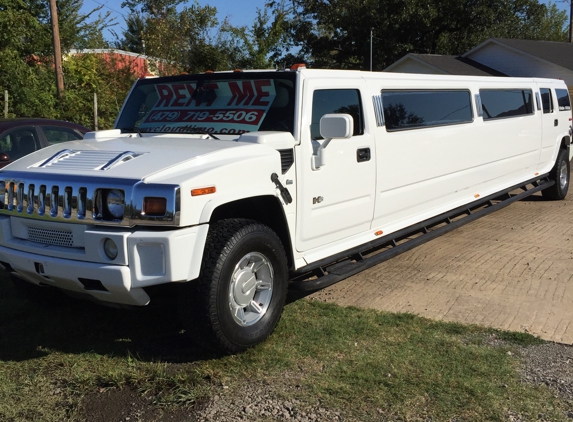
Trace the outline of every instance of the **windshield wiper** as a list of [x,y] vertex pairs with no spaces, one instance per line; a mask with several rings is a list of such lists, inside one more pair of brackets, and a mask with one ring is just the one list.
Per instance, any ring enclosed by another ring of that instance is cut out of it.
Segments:
[[213,134],[205,130],[196,128],[191,128],[179,127],[177,131],[175,132],[170,132],[173,133],[196,134],[201,135],[207,135],[216,140],[221,140]]
[[146,133],[145,131],[141,131],[138,127],[133,127],[129,128],[120,128],[122,134],[123,133],[137,133],[139,137],[142,137],[142,133]]

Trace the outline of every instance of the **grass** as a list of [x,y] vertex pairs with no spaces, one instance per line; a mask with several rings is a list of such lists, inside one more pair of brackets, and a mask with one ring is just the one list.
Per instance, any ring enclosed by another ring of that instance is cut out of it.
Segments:
[[[546,389],[520,382],[518,348],[538,344],[542,341],[526,334],[508,333],[472,326],[431,321],[408,314],[393,314],[329,305],[302,299],[289,304],[275,333],[263,344],[238,356],[213,356],[196,347],[180,328],[171,307],[159,306],[132,311],[105,308],[80,302],[54,309],[42,309],[16,297],[6,275],[0,275],[0,421],[58,421],[78,419],[81,400],[97,391],[130,388],[156,405],[169,409],[191,406],[220,391],[223,384],[231,392],[247,380],[255,379],[277,394],[339,410],[350,420],[387,420],[482,421],[508,420],[509,413],[520,415],[523,420],[536,420],[539,413],[544,413],[546,420],[564,420],[564,405]],[[503,341],[504,347],[491,347],[491,338]]]

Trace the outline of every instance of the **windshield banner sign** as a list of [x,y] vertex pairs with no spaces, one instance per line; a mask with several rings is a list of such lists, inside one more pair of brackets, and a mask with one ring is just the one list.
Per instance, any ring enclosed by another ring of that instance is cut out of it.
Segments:
[[171,132],[200,131],[212,133],[244,133],[258,130],[261,123],[272,103],[276,94],[273,79],[259,80],[218,81],[204,83],[199,86],[195,83],[179,83],[159,84],[155,86],[158,100],[138,127],[149,132]]

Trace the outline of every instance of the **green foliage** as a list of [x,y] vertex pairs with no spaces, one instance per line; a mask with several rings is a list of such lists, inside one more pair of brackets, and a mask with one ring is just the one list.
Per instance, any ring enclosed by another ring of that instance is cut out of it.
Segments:
[[[44,56],[53,54],[53,44],[49,1],[33,0],[25,1],[17,0],[0,0],[0,50],[9,48],[19,53],[22,58],[29,55]],[[90,17],[102,7],[97,8],[87,14],[79,13],[84,0],[58,0],[57,5],[61,48],[63,52],[73,48],[101,48],[108,45],[103,39],[102,30],[113,23],[110,19],[108,13],[92,21]]]
[[250,69],[264,69],[273,67],[280,56],[282,49],[287,48],[285,44],[286,26],[284,11],[276,9],[271,12],[271,16],[268,9],[263,10],[257,9],[257,15],[252,27],[234,27],[226,20],[221,29],[222,38],[219,44],[227,52],[230,64],[232,68]]
[[[0,0],[0,88],[9,92],[9,117],[35,117],[56,118],[73,121],[89,127],[93,126],[93,114],[94,92],[98,94],[99,124],[100,128],[110,128],[134,79],[129,69],[92,55],[64,56],[63,64],[65,87],[63,98],[59,99],[56,94],[53,58],[53,45],[49,2],[37,0],[25,2],[17,0]],[[110,23],[108,14],[87,22],[100,8],[95,9],[87,14],[80,13],[83,0],[57,0],[61,46],[64,53],[71,48],[87,48],[106,47],[107,43],[103,41],[102,30]]]
[[65,76],[65,88],[63,98],[58,100],[56,93],[53,62],[48,58],[43,62],[35,61],[27,62],[21,59],[15,51],[11,50],[0,51],[0,86],[9,91],[9,111],[11,117],[35,117],[56,118],[75,122],[93,128],[94,92],[98,97],[98,120],[100,129],[112,127],[127,94],[135,79],[132,69],[128,66],[123,67],[114,60],[106,60],[102,55],[88,54],[69,56],[63,62],[63,69]]
[[18,52],[12,49],[2,49],[0,53],[0,87],[9,91],[9,111],[11,116],[22,117],[43,117],[52,118],[56,116],[55,109],[56,100],[55,89],[55,77],[51,65],[51,61],[45,64],[40,63],[34,60],[25,61],[19,56]]
[[136,78],[132,69],[115,59],[106,60],[103,56],[95,54],[83,54],[69,57],[63,64],[64,72],[66,76],[66,86],[65,95],[58,109],[60,118],[78,123],[93,128],[93,116],[94,94],[97,94],[98,110],[98,125],[99,129],[112,128],[125,98]]
[[131,10],[126,22],[127,28],[124,34],[124,38],[117,43],[118,48],[143,54],[169,62],[185,70],[197,72],[215,68],[219,61],[219,52],[210,41],[210,31],[218,25],[216,17],[216,8],[207,5],[202,7],[195,2],[189,7],[183,7],[179,12],[176,7],[181,4],[183,0],[149,0],[145,1],[126,1],[121,5]]
[[363,69],[369,68],[371,29],[374,35],[373,62],[375,70],[381,70],[408,53],[461,54],[491,37],[560,41],[566,41],[565,25],[567,16],[552,4],[541,4],[536,0],[335,0],[326,2],[322,0],[292,0],[292,7],[286,8],[284,2],[269,2],[274,10],[288,11],[287,28],[292,41],[316,67],[329,67]]

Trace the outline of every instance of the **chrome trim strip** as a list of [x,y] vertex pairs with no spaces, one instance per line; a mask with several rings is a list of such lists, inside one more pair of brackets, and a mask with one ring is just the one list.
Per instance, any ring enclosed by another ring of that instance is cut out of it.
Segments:
[[123,162],[128,161],[135,158],[141,154],[137,154],[131,151],[127,151],[117,155],[116,157],[109,161],[103,166],[102,166],[100,170],[104,171],[110,169],[116,165]]
[[380,95],[375,95],[372,97],[375,114],[376,119],[377,127],[381,127],[385,125],[384,118],[383,109],[382,96]]
[[69,155],[73,154],[74,151],[73,151],[69,149],[65,149],[60,151],[45,161],[41,164],[38,166],[41,168],[45,167],[62,158]]

